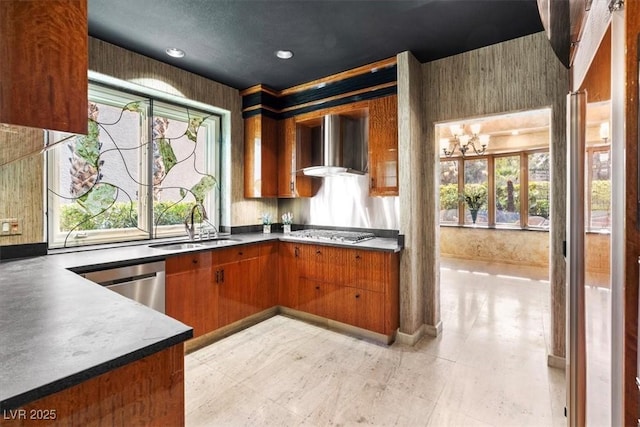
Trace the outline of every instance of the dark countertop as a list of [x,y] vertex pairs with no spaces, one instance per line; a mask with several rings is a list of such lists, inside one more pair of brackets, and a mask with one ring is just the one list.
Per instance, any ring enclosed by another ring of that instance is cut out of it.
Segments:
[[[213,247],[197,249],[167,250],[150,247],[146,244],[69,252],[0,263],[0,383],[0,411],[12,409],[142,358],[191,338],[193,333],[191,327],[89,281],[70,271],[87,271],[161,260],[176,253],[217,249]],[[277,240],[396,252],[401,249],[395,239],[378,238],[355,244],[351,244],[295,238],[279,233],[268,234],[252,233],[231,236],[236,241],[223,244],[220,248],[272,240]]]

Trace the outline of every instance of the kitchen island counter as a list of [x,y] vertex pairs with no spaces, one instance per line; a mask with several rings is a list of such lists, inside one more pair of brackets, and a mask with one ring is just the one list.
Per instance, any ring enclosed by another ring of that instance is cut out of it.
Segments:
[[192,336],[192,328],[184,324],[91,282],[57,265],[46,256],[8,262],[0,264],[0,364],[3,368],[0,372],[0,414],[19,407],[184,342]]

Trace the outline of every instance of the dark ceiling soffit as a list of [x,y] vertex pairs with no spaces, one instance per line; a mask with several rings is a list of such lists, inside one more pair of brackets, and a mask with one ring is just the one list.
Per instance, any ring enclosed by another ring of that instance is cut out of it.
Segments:
[[327,83],[321,87],[313,87],[305,90],[280,97],[274,95],[268,92],[262,91],[243,96],[242,103],[243,110],[259,105],[276,111],[280,111],[286,109],[310,102],[314,102],[340,95],[397,81],[397,65],[393,65],[385,68],[343,79],[339,81]]
[[378,89],[336,99],[322,103],[285,111],[286,112],[277,112],[264,108],[257,108],[242,113],[244,119],[259,115],[261,115],[278,120],[288,118],[322,109],[329,108],[361,101],[379,98],[395,94],[397,94],[397,85],[393,85]]

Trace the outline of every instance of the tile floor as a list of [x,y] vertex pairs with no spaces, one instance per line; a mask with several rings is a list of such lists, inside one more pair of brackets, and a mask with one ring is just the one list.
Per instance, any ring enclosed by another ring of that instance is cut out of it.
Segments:
[[549,285],[544,270],[513,268],[506,272],[503,266],[480,263],[472,264],[443,259],[441,274],[441,303],[444,332],[437,338],[425,337],[413,347],[397,344],[386,347],[282,316],[277,316],[186,356],[186,426],[295,426],[356,425],[441,426],[564,426],[565,379],[564,371],[547,367],[546,352],[549,323]]

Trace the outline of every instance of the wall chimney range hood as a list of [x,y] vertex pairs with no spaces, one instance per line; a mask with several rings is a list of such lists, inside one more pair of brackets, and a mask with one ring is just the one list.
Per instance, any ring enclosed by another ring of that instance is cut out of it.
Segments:
[[368,121],[366,117],[355,118],[346,116],[334,115],[328,115],[323,117],[322,123],[319,129],[312,130],[311,144],[312,156],[312,166],[303,169],[303,174],[308,176],[323,177],[353,175],[364,175],[367,171],[368,141]]

